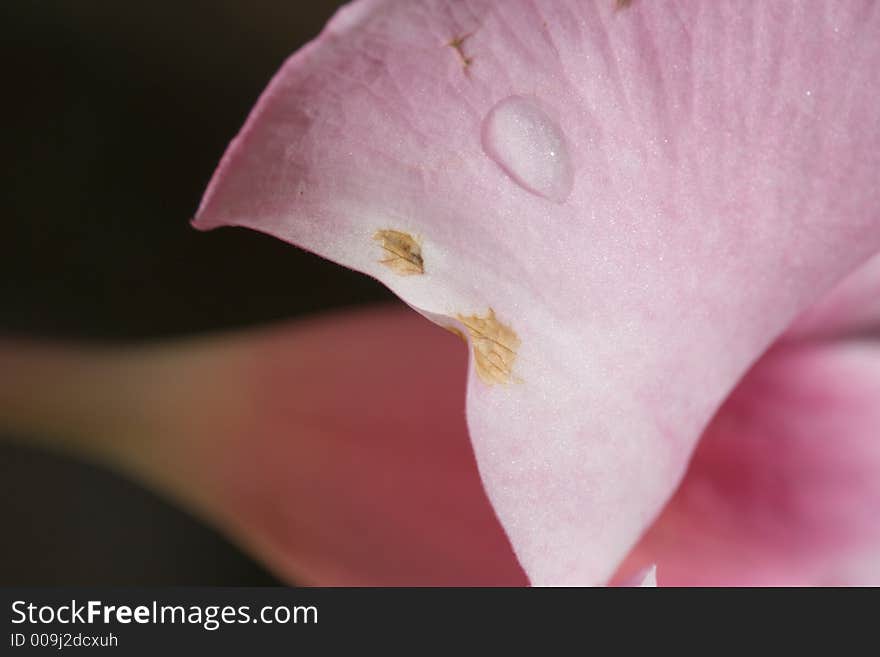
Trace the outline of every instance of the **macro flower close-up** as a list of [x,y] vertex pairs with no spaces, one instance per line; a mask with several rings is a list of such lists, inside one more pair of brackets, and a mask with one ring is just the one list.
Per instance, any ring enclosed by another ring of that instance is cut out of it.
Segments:
[[[218,169],[196,217],[195,226],[240,225],[264,231],[380,279],[418,312],[465,338],[470,350],[466,417],[481,477],[491,502],[529,579],[534,584],[604,584],[675,490],[708,422],[748,368],[799,315],[880,247],[876,177],[880,128],[875,98],[880,80],[873,4],[831,3],[776,5],[729,3],[434,2],[367,1],[341,9],[318,40],[291,58],[271,83]],[[868,537],[878,531],[868,473],[814,473],[821,440],[852,453],[835,466],[845,469],[871,462],[877,386],[867,365],[841,347],[801,347],[805,353],[767,359],[706,435],[706,457],[693,463],[701,501],[683,488],[681,518],[674,504],[643,547],[649,562],[670,559],[682,581],[826,581],[872,573]],[[825,531],[852,548],[854,563],[816,565],[801,550],[818,550]],[[806,490],[831,485],[822,475],[867,487],[838,518],[826,518],[822,505],[849,490]],[[693,555],[666,554],[665,540],[707,557],[708,574],[677,570]],[[685,534],[709,522],[710,539],[729,543],[727,559]],[[739,540],[758,543],[753,572],[736,563]],[[432,377],[416,354],[409,360],[413,381]],[[777,549],[792,551],[775,572],[761,573]],[[822,396],[828,418],[809,418],[811,396]],[[875,527],[838,527],[847,520]],[[718,469],[716,482],[701,469]],[[387,397],[391,410],[405,402]]]
[[[191,219],[197,238],[244,239],[243,227],[279,239],[284,253],[304,250],[378,281],[402,301],[309,314],[283,323],[176,336],[123,345],[5,341],[0,418],[14,433],[109,466],[182,506],[227,536],[286,583],[322,586],[880,586],[880,11],[872,0],[787,2],[606,0],[356,0],[339,8],[320,34],[282,63],[221,158]],[[274,282],[295,298],[316,285],[307,276]],[[220,264],[234,272],[251,266],[239,259]]]

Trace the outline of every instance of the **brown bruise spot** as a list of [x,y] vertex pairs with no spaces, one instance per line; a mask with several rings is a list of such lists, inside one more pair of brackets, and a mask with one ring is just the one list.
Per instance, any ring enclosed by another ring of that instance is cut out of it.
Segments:
[[420,245],[414,237],[408,233],[391,229],[381,229],[374,234],[373,239],[379,243],[387,256],[379,262],[398,274],[405,276],[424,274],[424,265]]
[[486,384],[505,384],[513,381],[512,369],[520,344],[520,340],[512,328],[499,321],[490,307],[487,316],[481,317],[476,315],[466,316],[458,314],[457,318],[464,324],[471,338],[477,374]]
[[615,11],[617,11],[625,9],[631,5],[633,0],[615,0],[614,7]]
[[466,74],[473,61],[473,57],[468,57],[464,54],[463,47],[464,42],[472,35],[470,34],[466,34],[461,36],[456,37],[449,41],[446,45],[454,49],[459,58],[459,59]]

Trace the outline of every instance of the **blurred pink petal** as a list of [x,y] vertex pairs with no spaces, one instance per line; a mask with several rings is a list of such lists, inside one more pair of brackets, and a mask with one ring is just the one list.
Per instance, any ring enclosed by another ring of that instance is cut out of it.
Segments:
[[169,493],[215,523],[290,582],[311,585],[524,585],[528,583],[483,491],[468,438],[464,414],[465,354],[458,339],[407,310],[387,309],[333,315],[280,327],[190,342],[149,352],[142,361],[148,375],[126,372],[125,381],[142,380],[148,389],[137,397],[152,400],[149,409],[161,415],[161,428],[151,427],[145,445],[117,444],[117,463]]
[[[380,279],[422,314],[469,335],[473,348],[467,394],[467,419],[484,485],[518,556],[533,584],[593,584],[605,582],[675,489],[701,431],[746,369],[803,309],[880,248],[880,193],[875,181],[880,160],[880,106],[875,102],[880,80],[880,15],[874,2],[737,3],[639,2],[615,12],[613,2],[377,0],[354,3],[339,13],[320,37],[289,60],[264,94],[212,180],[194,223],[201,228],[236,224],[261,230]],[[418,357],[408,367],[426,367]]]
[[778,349],[763,359],[736,390],[705,433],[678,493],[632,554],[622,573],[645,563],[659,563],[660,585],[880,585],[880,346],[873,342]]

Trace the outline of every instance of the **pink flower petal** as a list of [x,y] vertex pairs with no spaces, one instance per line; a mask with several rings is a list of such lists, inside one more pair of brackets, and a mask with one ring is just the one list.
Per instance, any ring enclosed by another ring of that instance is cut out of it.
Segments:
[[532,583],[604,583],[675,488],[702,429],[744,371],[803,308],[880,248],[878,169],[880,165],[880,38],[880,14],[872,2],[738,3],[636,3],[618,12],[610,2],[376,0],[354,4],[339,13],[321,37],[291,58],[270,85],[215,174],[194,222],[201,229],[230,224],[262,230],[379,279],[427,317],[471,335],[472,354],[467,399],[468,423],[484,486]]
[[782,349],[772,352],[754,368],[720,411],[702,439],[681,488],[631,556],[622,573],[646,563],[659,563],[665,585],[880,585],[880,433],[880,345],[857,343]]
[[154,398],[146,411],[162,418],[158,428],[151,426],[147,445],[114,444],[121,453],[114,459],[218,525],[286,580],[296,584],[330,586],[524,585],[528,583],[482,488],[469,440],[463,411],[466,358],[458,340],[408,310],[382,309],[338,314],[266,330],[197,341],[150,352],[144,364],[146,392],[139,397]]
[[656,565],[652,565],[652,566],[645,570],[642,578],[639,584],[640,587],[657,587],[657,570]]
[[656,565],[652,565],[639,571],[634,575],[619,582],[617,586],[626,587],[657,587]]
[[880,327],[880,254],[874,256],[842,281],[828,294],[802,314],[785,335],[789,338],[824,338],[862,335],[872,333],[876,335]]

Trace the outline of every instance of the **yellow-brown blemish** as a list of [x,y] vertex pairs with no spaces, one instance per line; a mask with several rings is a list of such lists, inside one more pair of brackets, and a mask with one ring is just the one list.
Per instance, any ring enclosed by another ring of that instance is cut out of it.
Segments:
[[632,4],[632,0],[615,0],[615,5],[614,9],[617,11],[625,9]]
[[398,274],[404,276],[424,274],[424,264],[420,244],[413,236],[405,232],[391,229],[381,229],[374,234],[373,239],[379,243],[387,256],[379,262]]
[[466,34],[461,36],[456,37],[449,41],[446,45],[454,49],[458,56],[464,70],[467,74],[468,69],[473,61],[473,57],[468,57],[464,54],[463,47],[464,42],[472,35],[470,34]]
[[472,341],[477,374],[486,384],[505,384],[514,380],[512,370],[521,341],[511,327],[499,321],[495,315],[494,310],[490,308],[486,317],[456,315],[468,331]]

